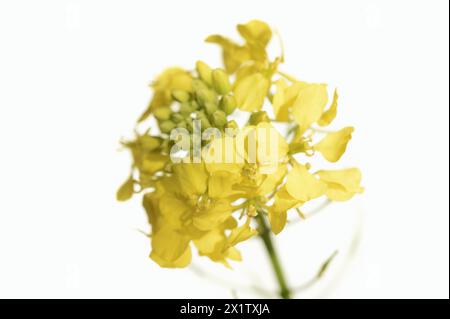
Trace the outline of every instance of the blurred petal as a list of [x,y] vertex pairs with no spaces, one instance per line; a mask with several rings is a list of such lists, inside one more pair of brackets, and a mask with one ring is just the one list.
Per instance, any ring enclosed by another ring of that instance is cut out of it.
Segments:
[[322,154],[328,161],[333,162],[337,162],[341,157],[344,153],[347,147],[348,142],[351,140],[354,129],[353,127],[346,127],[336,132],[328,133],[327,136],[322,139],[319,143],[314,146],[314,149],[322,153]]

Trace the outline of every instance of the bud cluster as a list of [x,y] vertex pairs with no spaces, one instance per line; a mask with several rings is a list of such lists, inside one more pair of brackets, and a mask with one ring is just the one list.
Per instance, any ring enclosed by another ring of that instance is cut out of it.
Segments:
[[176,103],[170,107],[163,107],[155,110],[154,114],[157,120],[162,133],[169,134],[173,129],[178,128],[186,129],[192,133],[193,131],[193,120],[200,120],[202,130],[214,127],[222,131],[228,127],[234,127],[234,121],[228,121],[227,117],[236,109],[237,103],[231,91],[231,86],[227,72],[222,69],[212,69],[204,62],[198,61],[196,65],[196,71],[197,75],[192,82],[192,92],[176,89],[171,91],[171,97]]

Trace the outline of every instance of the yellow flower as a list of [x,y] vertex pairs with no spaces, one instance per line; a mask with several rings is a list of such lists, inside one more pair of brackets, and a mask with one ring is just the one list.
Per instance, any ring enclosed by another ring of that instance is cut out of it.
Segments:
[[[157,121],[159,134],[138,134],[134,140],[122,144],[131,151],[133,162],[131,173],[115,195],[119,201],[129,200],[135,193],[143,193],[143,203],[151,228],[151,249],[150,258],[162,267],[175,268],[185,267],[191,263],[193,247],[200,255],[231,268],[230,261],[239,261],[243,258],[235,246],[259,234],[251,225],[258,222],[265,243],[268,239],[265,220],[267,214],[273,233],[278,234],[286,227],[289,210],[297,209],[309,201],[323,196],[334,201],[345,201],[362,192],[360,171],[356,168],[312,171],[310,163],[301,163],[294,156],[299,153],[311,157],[319,153],[330,162],[337,162],[345,152],[354,130],[352,126],[326,134],[315,144],[315,134],[321,134],[316,125],[327,126],[336,118],[338,105],[337,89],[329,106],[327,85],[301,81],[278,70],[284,59],[284,53],[272,60],[268,56],[266,49],[272,38],[272,30],[265,22],[254,20],[237,26],[237,31],[244,40],[242,44],[220,35],[211,35],[205,41],[221,46],[224,66],[212,67],[202,61],[197,61],[193,73],[177,67],[167,68],[152,83],[153,97],[147,109],[139,119],[139,123],[151,116]],[[236,109],[249,113],[247,124],[240,127],[233,118],[240,113]],[[187,133],[196,132],[201,122],[200,137],[190,135],[173,138],[173,129]],[[287,128],[285,137],[271,124],[275,121]],[[182,163],[172,164],[169,155],[175,154]],[[183,155],[187,150],[191,151],[191,143],[197,146],[193,154]],[[271,105],[274,114],[266,107]]]
[[220,35],[212,35],[207,38],[206,42],[218,44],[222,49],[222,54],[225,67],[228,73],[235,73],[243,64],[249,61],[267,61],[266,47],[272,36],[271,28],[264,22],[256,20],[252,20],[246,24],[241,24],[237,26],[237,30],[246,41],[245,45],[240,45],[227,38]]
[[210,173],[225,172],[229,172],[238,177],[238,182],[232,181],[235,183],[234,190],[241,192],[243,197],[248,197],[263,196],[273,192],[276,185],[278,185],[285,175],[286,169],[287,154],[289,147],[285,140],[271,124],[266,122],[262,122],[254,126],[248,126],[234,137],[225,137],[217,139],[210,143],[203,153],[203,158]]
[[[157,192],[145,197],[144,205],[149,216],[149,220],[152,225],[152,252],[150,257],[162,267],[183,267],[190,263],[190,252],[189,243],[193,240],[200,254],[228,266],[227,259],[240,260],[240,253],[233,247],[238,243],[250,237],[254,232],[246,228],[238,228],[235,220],[231,214],[235,209],[230,203],[235,192],[230,185],[226,186],[228,177],[233,181],[233,175],[226,172],[216,172],[210,175],[203,164],[178,164],[173,166],[173,175],[165,178],[157,183]],[[233,229],[229,237],[225,235],[225,229]]]

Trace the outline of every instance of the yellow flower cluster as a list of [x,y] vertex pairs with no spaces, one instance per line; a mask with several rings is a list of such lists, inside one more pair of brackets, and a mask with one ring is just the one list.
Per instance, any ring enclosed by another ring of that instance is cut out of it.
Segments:
[[[242,260],[236,245],[258,234],[256,226],[258,218],[268,218],[273,233],[278,234],[286,225],[288,211],[324,195],[331,201],[345,201],[362,192],[360,171],[356,168],[312,171],[310,163],[300,163],[297,154],[312,156],[320,152],[328,162],[337,162],[345,151],[354,129],[350,127],[324,134],[320,141],[312,142],[318,126],[328,126],[337,114],[338,96],[336,90],[329,104],[327,85],[300,81],[279,71],[278,67],[284,60],[283,56],[270,60],[266,51],[273,34],[270,27],[262,21],[255,20],[236,26],[245,43],[240,44],[220,35],[211,35],[205,41],[221,46],[224,68],[213,69],[200,60],[193,71],[169,67],[152,82],[153,96],[148,108],[138,120],[138,124],[150,117],[155,117],[160,134],[150,135],[149,131],[123,144],[132,152],[133,166],[129,179],[118,189],[117,198],[121,201],[128,200],[134,193],[144,193],[143,202],[152,230],[150,237],[152,249],[150,257],[162,267],[185,267],[191,262],[191,246],[196,248],[200,254],[229,267],[229,260]],[[240,133],[221,136],[201,143],[201,162],[172,163],[171,148],[175,143],[169,135],[173,129],[183,129],[193,133],[193,119],[201,122],[201,130],[215,128],[224,133],[229,128],[240,129]],[[269,136],[269,141],[258,133],[260,129],[274,129],[274,122],[285,126],[286,133],[284,137],[280,132]],[[233,161],[207,161],[225,145],[229,145],[223,156],[240,159]],[[255,156],[245,147],[243,151],[238,148],[238,139],[255,141]],[[248,112],[249,116],[247,124],[240,128],[230,117]]]

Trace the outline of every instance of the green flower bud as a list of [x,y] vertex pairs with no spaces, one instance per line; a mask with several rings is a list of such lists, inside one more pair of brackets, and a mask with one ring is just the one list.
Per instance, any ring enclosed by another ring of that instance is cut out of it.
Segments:
[[227,116],[224,111],[218,110],[213,113],[212,118],[214,125],[219,128],[223,128],[227,122]]
[[190,101],[191,106],[193,110],[198,110],[200,107],[198,103],[194,100]]
[[159,120],[167,120],[169,119],[172,112],[170,108],[171,107],[158,107],[160,108],[156,108],[153,112],[154,116]]
[[231,88],[230,83],[228,78],[228,74],[224,70],[220,69],[215,69],[212,73],[212,84],[214,89],[220,94],[227,94],[230,90]]
[[210,115],[211,115],[216,111],[218,110],[218,106],[214,103],[207,102],[205,105],[205,109],[207,114]]
[[200,119],[207,116],[206,115],[204,111],[205,110],[199,110],[194,112],[195,116],[196,119]]
[[226,95],[222,97],[220,103],[220,107],[225,113],[229,115],[230,114],[236,109],[237,103],[235,97],[230,95]]
[[190,96],[188,92],[183,90],[173,90],[172,93],[172,98],[179,102],[187,102],[190,98]]
[[159,124],[159,127],[162,133],[166,133],[166,134],[170,133],[170,131],[176,127],[175,123],[169,120],[165,120]]
[[177,128],[182,128],[186,129],[187,128],[187,124],[186,121],[182,121],[182,122],[177,123]]
[[179,111],[183,116],[187,116],[193,112],[193,110],[191,104],[189,102],[185,102],[180,105],[180,109]]
[[270,122],[270,118],[269,117],[265,111],[258,111],[260,112],[255,112],[250,116],[249,123],[252,125],[256,125],[262,122]]
[[212,126],[210,122],[206,116],[205,117],[201,117],[200,119],[201,123],[201,127],[202,131],[205,129],[210,128]]
[[209,102],[211,103],[215,103],[216,101],[216,95],[212,90],[208,89],[202,89],[196,92],[197,102],[202,106]]
[[238,129],[239,127],[237,123],[235,122],[237,121],[232,120],[230,121],[226,124],[226,128]]
[[196,69],[200,78],[209,85],[213,84],[212,83],[212,69],[205,63],[201,61],[197,61],[196,65]]
[[171,116],[171,120],[175,123],[179,123],[183,121],[186,118],[180,113],[173,113]]
[[193,90],[195,93],[201,90],[205,89],[209,89],[208,85],[203,81],[200,79],[194,79],[192,82],[192,86]]

